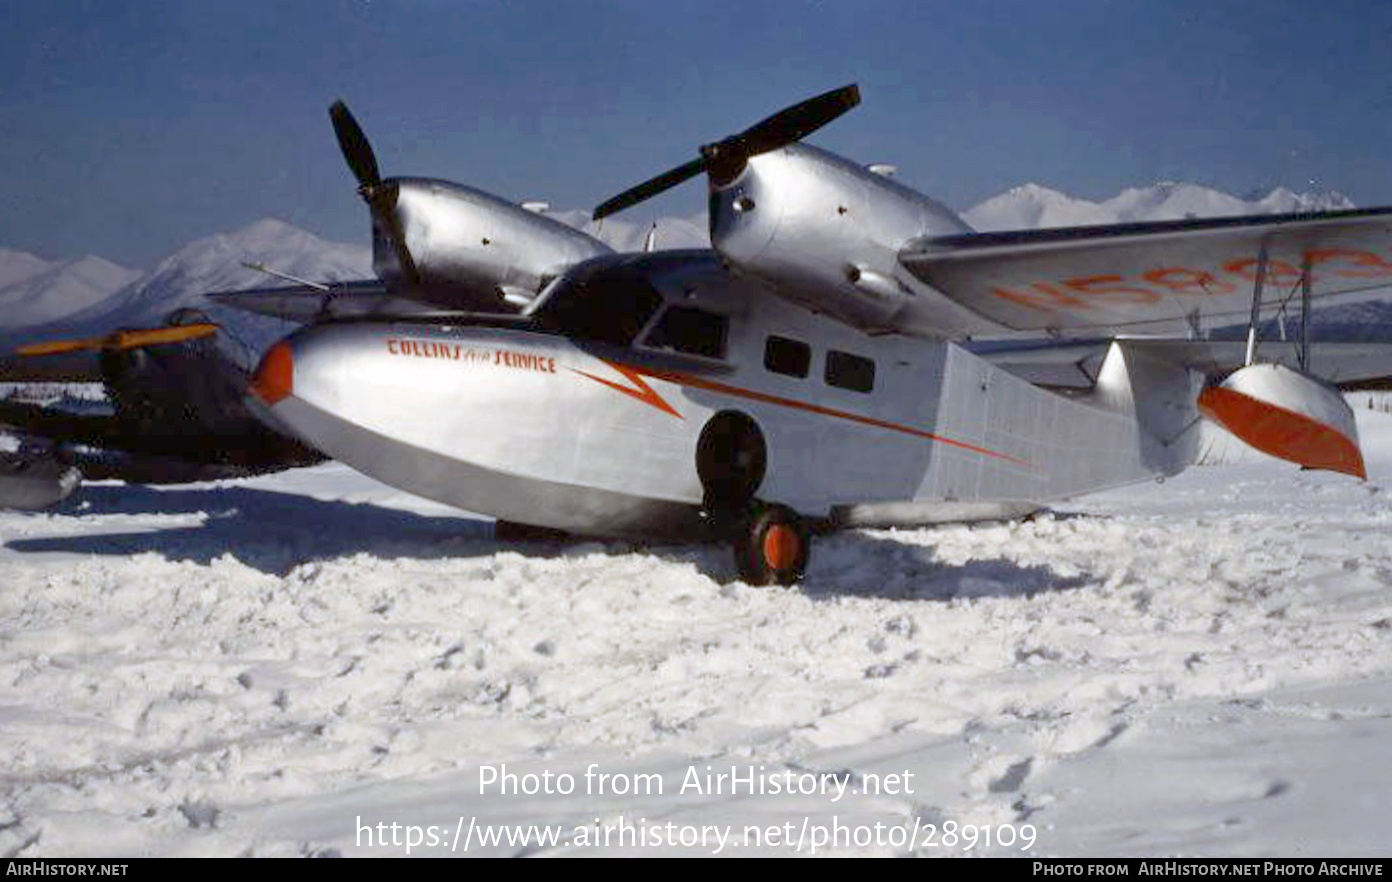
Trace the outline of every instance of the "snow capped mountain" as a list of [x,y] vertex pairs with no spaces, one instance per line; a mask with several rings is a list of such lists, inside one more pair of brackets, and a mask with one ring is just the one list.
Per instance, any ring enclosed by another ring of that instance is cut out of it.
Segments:
[[[371,253],[368,247],[329,242],[277,219],[263,219],[237,231],[196,240],[164,260],[149,275],[127,272],[124,286],[89,299],[81,308],[37,314],[38,321],[5,321],[7,344],[15,344],[18,328],[26,340],[105,333],[119,327],[162,325],[172,311],[181,307],[198,307],[229,328],[251,346],[258,347],[285,333],[283,323],[213,304],[204,297],[205,293],[279,284],[276,280],[244,266],[243,262],[257,262],[298,277],[326,282],[371,278]],[[38,292],[48,303],[63,299],[52,292]]]
[[1345,210],[1357,207],[1348,197],[1336,191],[1321,193],[1309,192],[1297,194],[1284,187],[1277,187],[1257,202],[1273,213],[1283,213]]
[[[159,324],[177,307],[199,307],[257,344],[284,330],[280,323],[211,305],[202,295],[207,292],[276,285],[276,281],[241,264],[254,261],[300,277],[327,282],[372,277],[369,246],[330,242],[281,221],[266,218],[236,231],[193,241],[143,276],[94,256],[52,263],[21,252],[0,249],[0,345],[15,343],[20,328],[26,340],[106,332],[114,328]],[[1101,203],[1077,198],[1037,184],[1025,183],[963,212],[963,218],[977,230],[1026,229],[1243,214],[1283,213],[1353,208],[1353,204],[1340,193],[1298,193],[1279,187],[1258,198],[1243,199],[1195,184],[1164,182],[1141,188],[1129,188]],[[546,211],[547,215],[596,237],[619,251],[639,251],[655,226],[655,247],[662,249],[710,247],[704,213],[684,218],[663,217],[651,225],[609,218],[597,223],[583,210]]]
[[0,289],[38,274],[49,268],[51,264],[33,255],[23,252],[0,248]]
[[964,212],[962,216],[973,228],[984,231],[1030,229],[1049,227],[1088,225],[1115,222],[1100,204],[1070,197],[1058,191],[1032,183],[1028,183],[991,198]]
[[263,219],[239,230],[194,241],[164,260],[147,276],[92,307],[72,315],[63,322],[65,326],[82,326],[118,318],[121,322],[160,323],[174,309],[187,306],[209,309],[204,293],[280,284],[275,280],[242,264],[251,261],[303,278],[325,282],[371,278],[371,252],[369,247],[330,242],[279,220]]
[[99,257],[89,256],[65,261],[49,262],[21,252],[0,250],[0,307],[7,325],[20,326],[41,324],[93,305],[140,276],[140,272],[121,267]]
[[1160,182],[1147,187],[1125,189],[1112,198],[1098,202],[1073,197],[1034,183],[1022,185],[985,201],[963,213],[964,219],[977,230],[986,231],[1138,222],[1254,214],[1270,214],[1351,209],[1355,206],[1348,198],[1336,192],[1298,194],[1280,186],[1258,199],[1241,199],[1211,188],[1188,183]]

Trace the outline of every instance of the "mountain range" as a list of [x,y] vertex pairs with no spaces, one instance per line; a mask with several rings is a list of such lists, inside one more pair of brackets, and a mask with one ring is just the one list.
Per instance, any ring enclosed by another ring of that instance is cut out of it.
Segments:
[[97,304],[114,292],[132,283],[142,275],[139,271],[127,269],[97,256],[50,262],[22,252],[0,249],[0,319],[6,326],[19,327],[41,324]]
[[[192,241],[146,273],[124,268],[96,256],[51,262],[21,252],[0,249],[0,347],[8,349],[25,340],[104,333],[115,328],[161,324],[178,307],[197,307],[230,328],[254,349],[285,333],[284,324],[212,305],[202,296],[203,292],[266,286],[277,282],[242,264],[253,261],[298,277],[328,282],[372,277],[370,247],[331,242],[278,220],[264,219],[237,231]],[[1165,182],[1129,189],[1098,203],[1032,183],[1010,189],[963,212],[962,217],[977,230],[1023,229],[1233,215],[1345,209],[1355,206],[1341,193],[1295,193],[1282,187],[1246,200],[1196,184]],[[596,224],[584,210],[548,211],[548,215],[598,237],[619,251],[639,250],[653,228],[658,248],[708,247],[704,214],[688,218],[662,218],[650,226],[611,218]],[[1385,317],[1376,304],[1360,304],[1358,315],[1348,318],[1366,336],[1369,322],[1392,327],[1392,313]]]
[[1256,214],[1273,214],[1350,209],[1356,207],[1348,198],[1337,192],[1297,194],[1281,186],[1254,199],[1241,199],[1211,188],[1187,183],[1161,182],[1142,188],[1128,188],[1107,200],[1096,202],[1078,198],[1032,183],[1013,188],[964,211],[962,216],[973,228],[982,231],[1060,227]]

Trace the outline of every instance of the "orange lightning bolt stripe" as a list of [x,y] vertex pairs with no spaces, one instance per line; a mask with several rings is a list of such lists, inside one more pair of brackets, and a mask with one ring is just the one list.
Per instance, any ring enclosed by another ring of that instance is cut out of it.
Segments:
[[574,372],[600,383],[644,403],[654,407],[680,419],[684,419],[680,413],[661,397],[658,392],[649,386],[638,371],[606,360],[605,363],[628,379],[633,385],[632,387],[623,385],[574,368],[569,368]]
[[684,418],[643,380],[645,376],[683,386],[697,388],[738,397],[898,432],[1015,464],[1032,471],[1037,467],[1027,460],[913,427],[880,419],[733,386],[677,372],[639,369],[604,360],[606,364],[627,378],[634,386],[629,387],[574,368],[568,370],[593,380],[635,399],[679,418]]

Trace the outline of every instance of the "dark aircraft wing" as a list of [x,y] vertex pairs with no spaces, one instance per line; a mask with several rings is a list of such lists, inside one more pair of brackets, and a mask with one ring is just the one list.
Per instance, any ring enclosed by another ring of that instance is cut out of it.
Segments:
[[77,383],[98,383],[104,381],[99,356],[92,351],[78,351],[39,358],[19,356],[12,354],[0,356],[0,382],[13,383],[60,382]]

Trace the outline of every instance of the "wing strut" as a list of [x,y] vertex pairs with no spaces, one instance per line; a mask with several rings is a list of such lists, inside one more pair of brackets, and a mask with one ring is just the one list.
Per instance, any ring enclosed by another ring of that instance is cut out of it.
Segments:
[[1258,333],[1262,295],[1268,261],[1267,243],[1263,242],[1258,257],[1253,294],[1244,365],[1249,366],[1254,363],[1258,338]]
[[[1301,333],[1296,352],[1299,367],[1302,372],[1308,372],[1310,361],[1309,357],[1311,320],[1312,264],[1310,253],[1307,249],[1303,256],[1299,283],[1301,290]],[[1244,363],[1244,367],[1254,364],[1259,338],[1260,314],[1264,286],[1268,268],[1268,257],[1267,246],[1263,242],[1257,261]],[[1281,322],[1282,339],[1285,340],[1284,321]],[[1278,316],[1279,321],[1284,314],[1284,303]]]
[[1302,263],[1301,286],[1301,307],[1302,313],[1300,345],[1298,351],[1298,364],[1302,372],[1308,372],[1310,362],[1309,358],[1311,315],[1311,276],[1312,270],[1310,252],[1306,249]]

